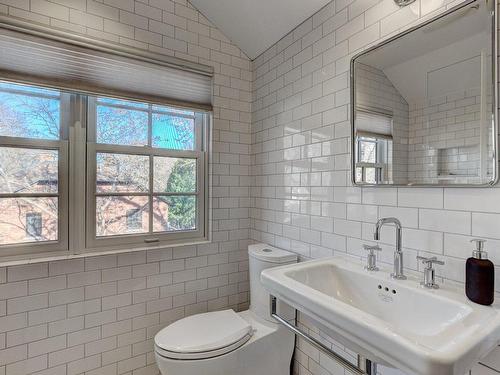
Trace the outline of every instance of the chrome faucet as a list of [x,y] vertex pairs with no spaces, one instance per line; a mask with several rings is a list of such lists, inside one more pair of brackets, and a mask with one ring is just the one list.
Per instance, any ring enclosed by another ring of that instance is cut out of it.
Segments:
[[406,279],[403,270],[403,263],[402,240],[402,227],[400,221],[396,218],[390,217],[388,218],[382,218],[377,221],[375,230],[374,234],[374,238],[376,241],[380,240],[380,230],[384,224],[394,224],[396,228],[396,249],[394,253],[394,270],[390,277],[402,280]]
[[375,251],[380,251],[382,250],[378,245],[374,246],[370,246],[365,244],[363,247],[368,253],[367,258],[367,264],[364,268],[369,271],[378,271],[379,269],[376,264],[376,256]]

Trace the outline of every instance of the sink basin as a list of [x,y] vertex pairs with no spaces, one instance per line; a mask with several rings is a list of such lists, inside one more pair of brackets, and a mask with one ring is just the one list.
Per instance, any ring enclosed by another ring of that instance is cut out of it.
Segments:
[[410,277],[406,280],[394,280],[390,278],[390,269],[371,272],[363,269],[363,264],[357,260],[341,257],[329,258],[267,269],[262,272],[261,281],[269,292],[312,318],[335,339],[376,362],[386,364],[410,373],[422,375],[463,375],[478,361],[498,345],[500,338],[500,309],[498,304],[483,306],[470,302],[465,296],[463,291],[444,286],[437,290],[423,288],[416,277]]

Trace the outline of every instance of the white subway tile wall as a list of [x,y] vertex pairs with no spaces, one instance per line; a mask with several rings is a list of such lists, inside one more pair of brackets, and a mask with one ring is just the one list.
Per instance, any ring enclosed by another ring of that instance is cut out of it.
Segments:
[[[290,32],[253,62],[252,177],[251,239],[266,242],[299,253],[302,259],[316,258],[344,252],[363,257],[362,244],[373,243],[374,222],[380,217],[395,216],[401,219],[404,227],[403,240],[406,266],[410,272],[421,270],[415,255],[433,254],[447,263],[438,269],[441,283],[464,283],[465,259],[470,256],[472,246],[468,241],[477,235],[488,239],[487,248],[499,272],[500,230],[500,189],[416,188],[354,188],[350,182],[349,119],[350,108],[349,65],[351,57],[359,51],[427,18],[431,17],[460,2],[447,0],[440,1],[418,0],[408,7],[400,8],[391,0],[335,0]],[[344,369],[300,339],[296,349],[294,368],[295,374],[344,374]],[[328,345],[353,359],[353,353],[314,327],[314,323],[302,316],[300,320],[303,327]],[[382,232],[380,261],[390,264],[394,247],[394,228],[385,228]],[[499,374],[500,367],[495,354],[486,359],[472,370],[473,375]],[[379,373],[385,375],[402,375],[400,371],[379,367]],[[495,289],[500,293],[500,283]]]
[[25,265],[0,269],[0,375],[81,375],[151,375],[158,374],[153,351],[153,338],[156,332],[168,324],[190,314],[226,308],[243,309],[248,308],[248,262],[246,252],[249,239],[251,112],[251,63],[245,55],[185,0],[100,0],[0,0],[0,15],[20,19],[71,32],[210,65],[214,68],[214,112],[212,158],[212,174],[213,242],[209,244]]

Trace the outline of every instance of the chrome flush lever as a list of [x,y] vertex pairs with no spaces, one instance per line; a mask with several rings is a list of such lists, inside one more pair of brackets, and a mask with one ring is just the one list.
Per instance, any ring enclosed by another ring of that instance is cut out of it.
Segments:
[[363,245],[364,251],[368,251],[367,260],[367,264],[364,268],[369,271],[378,271],[379,269],[376,264],[376,256],[375,251],[381,251],[382,249],[377,245],[373,246],[367,245]]
[[439,260],[435,257],[430,257],[428,258],[420,256],[417,256],[417,260],[420,260],[425,265],[424,272],[424,280],[420,283],[425,287],[431,289],[438,289],[439,287],[435,281],[435,270],[433,267],[434,264],[443,265],[445,264],[444,261]]

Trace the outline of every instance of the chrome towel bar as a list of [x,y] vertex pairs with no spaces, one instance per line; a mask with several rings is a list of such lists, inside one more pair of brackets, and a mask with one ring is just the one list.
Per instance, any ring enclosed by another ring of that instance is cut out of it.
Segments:
[[358,356],[358,366],[356,366],[347,360],[319,341],[308,334],[302,331],[277,314],[277,298],[271,295],[270,298],[270,313],[272,317],[288,329],[298,336],[302,338],[319,350],[331,357],[341,365],[353,374],[360,375],[376,375],[376,365],[369,360],[359,355]]

